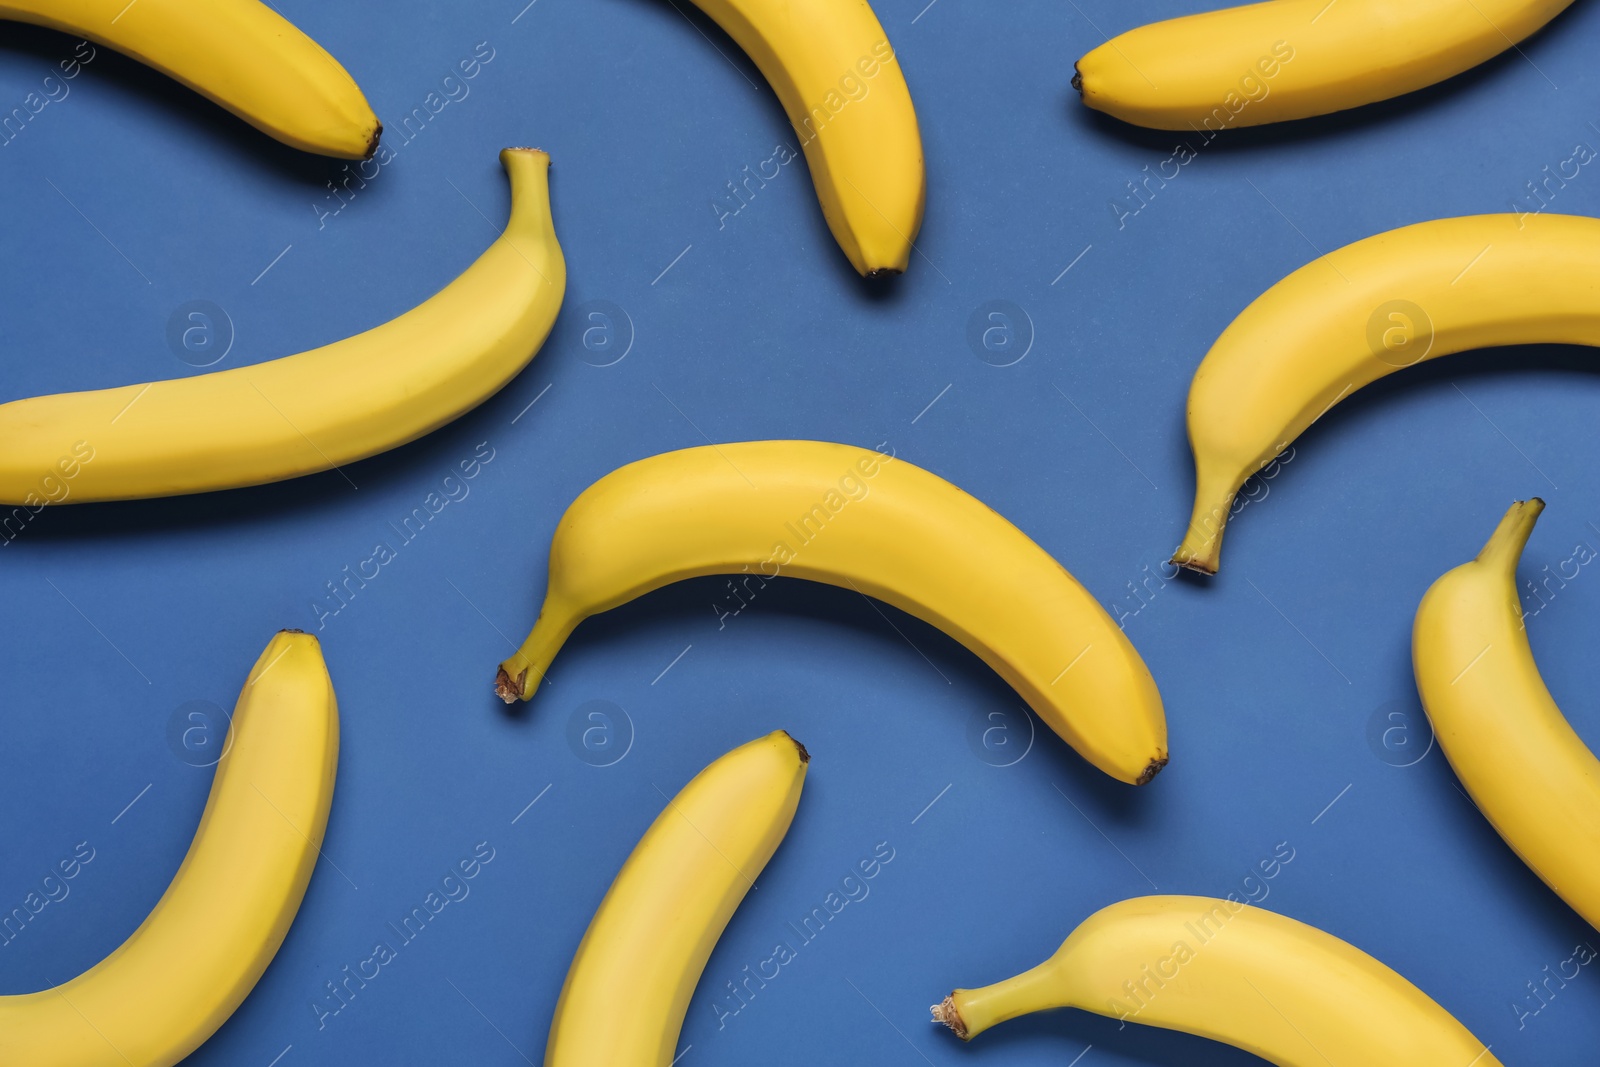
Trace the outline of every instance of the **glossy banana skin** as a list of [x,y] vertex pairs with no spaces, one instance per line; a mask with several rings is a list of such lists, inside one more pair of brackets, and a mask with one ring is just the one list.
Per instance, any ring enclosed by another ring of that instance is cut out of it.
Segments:
[[1078,62],[1073,82],[1085,105],[1136,125],[1163,130],[1213,131],[1323,115],[1398,96],[1451,78],[1518,44],[1567,8],[1570,0],[1269,0],[1259,3],[1206,12],[1146,25],[1121,34],[1089,52]]
[[918,122],[898,57],[867,0],[695,0],[696,5],[732,37],[755,63],[780,99],[805,155],[826,221],[838,244],[858,272],[867,277],[905,272],[923,217],[926,192],[925,166]]
[[700,772],[665,808],[640,841],[611,886],[580,943],[558,1002],[547,1045],[545,1067],[668,1067],[677,1056],[677,1042],[689,1001],[712,951],[732,915],[786,835],[799,801],[809,758],[803,746],[781,730],[730,751]]
[[1417,611],[1413,632],[1413,664],[1418,690],[1440,746],[1468,793],[1504,840],[1535,873],[1588,922],[1600,930],[1600,763],[1566,720],[1543,683],[1528,642],[1514,571],[1544,503],[1535,498],[1513,504],[1478,557],[1446,573],[1428,590]]
[[0,999],[0,1063],[25,1067],[172,1067],[206,1041],[238,1008],[276,954],[298,910],[317,861],[332,801],[339,745],[337,704],[317,640],[297,631],[283,631],[273,638],[246,679],[207,803],[189,852],[165,893],[141,926],[101,963],[57,988]]
[[49,395],[0,405],[0,502],[13,505],[37,504],[41,480],[76,458],[68,502],[85,502],[180,495],[266,483],[331,469],[396,447],[441,427],[496,393],[530,362],[554,324],[565,288],[565,265],[551,219],[548,195],[549,156],[536,149],[514,148],[500,154],[511,181],[512,211],[506,230],[471,266],[436,295],[397,318],[348,339],[281,359],[186,378],[86,392]]
[[1600,219],[1564,215],[1507,213],[1440,219],[1389,231],[1335,250],[1288,275],[1251,303],[1221,335],[1196,370],[1188,398],[1188,431],[1196,467],[1196,494],[1188,528],[1172,562],[1202,573],[1216,573],[1229,506],[1248,477],[1266,465],[1322,415],[1361,387],[1422,361],[1477,348],[1538,343],[1600,345]]
[[1328,1063],[1384,1067],[1492,1067],[1500,1062],[1447,1011],[1386,965],[1333,935],[1287,917],[1234,900],[1195,896],[1146,896],[1109,905],[1083,922],[1048,961],[1011,979],[978,989],[958,989],[932,1011],[965,1041],[999,1023],[1032,1012],[1069,1006],[1126,1021],[1186,1032],[1233,1045],[1281,1067],[1327,1067]]
[[534,629],[518,652],[502,663],[496,688],[508,702],[531,697],[563,642],[582,619],[687,577],[727,573],[757,584],[782,575],[823,582],[882,599],[942,629],[977,654],[1021,694],[1046,723],[1096,766],[1122,781],[1144,785],[1167,763],[1166,728],[1159,691],[1136,650],[1095,599],[1045,551],[982,502],[910,462],[854,446],[813,441],[761,441],[704,446],[660,455],[619,468],[584,491],[563,516],[552,543],[547,597]]
[[310,152],[339,158],[364,159],[373,155],[382,127],[355,81],[333,57],[260,0],[2,0],[0,17],[64,31],[120,51],[188,86],[285,144]]

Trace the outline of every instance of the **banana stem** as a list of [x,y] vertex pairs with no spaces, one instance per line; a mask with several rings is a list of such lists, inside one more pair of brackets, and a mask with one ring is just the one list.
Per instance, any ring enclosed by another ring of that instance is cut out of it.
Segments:
[[1228,479],[1209,475],[1206,471],[1197,471],[1197,482],[1191,518],[1183,540],[1169,562],[1201,574],[1215,575],[1219,566],[1222,537],[1232,504],[1239,487],[1237,483],[1230,484]]
[[558,614],[547,604],[529,635],[515,654],[501,663],[495,683],[496,694],[507,704],[530,699],[545,675],[553,659],[580,620],[565,612]]
[[969,1040],[992,1026],[1016,1017],[1046,1009],[1067,1006],[1058,961],[1053,958],[1031,969],[1004,981],[976,989],[957,989],[932,1009],[934,1020],[944,1023],[963,1040]]
[[1525,501],[1516,501],[1508,509],[1491,536],[1476,558],[1477,563],[1501,570],[1509,577],[1514,577],[1515,570],[1534,526],[1545,505],[1541,498],[1533,497]]

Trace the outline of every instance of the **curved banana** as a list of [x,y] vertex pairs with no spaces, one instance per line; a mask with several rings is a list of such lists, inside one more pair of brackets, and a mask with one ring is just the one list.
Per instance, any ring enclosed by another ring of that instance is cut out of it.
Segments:
[[1544,685],[1529,646],[1514,572],[1543,504],[1538,497],[1512,504],[1478,557],[1440,576],[1418,607],[1413,630],[1413,662],[1418,691],[1443,752],[1473,800],[1516,854],[1583,918],[1600,930],[1600,763],[1572,729]]
[[979,989],[957,990],[931,1010],[964,1041],[996,1024],[1035,1011],[1065,1007],[1202,1036],[1238,1047],[1281,1067],[1326,1067],[1330,1064],[1387,1067],[1493,1067],[1500,1062],[1449,1013],[1391,968],[1342,940],[1307,924],[1233,900],[1194,896],[1146,896],[1109,905],[1083,922],[1048,961],[1016,977]]
[[758,441],[697,447],[659,455],[623,466],[580,493],[559,523],[551,546],[548,589],[537,623],[519,651],[502,663],[495,687],[504,700],[530,699],[556,653],[580,621],[680,579],[715,574],[739,575],[747,594],[778,575],[805,578],[875,596],[947,632],[979,656],[1019,692],[1046,723],[1098,768],[1123,781],[1144,785],[1167,763],[1166,730],[1160,695],[1138,652],[1093,597],[1037,544],[979,500],[907,461],[853,446],[813,441]]
[[50,990],[0,998],[0,1063],[44,1067],[169,1067],[193,1052],[225,1022],[248,995],[280,947],[300,905],[317,861],[332,801],[339,742],[336,700],[316,638],[296,631],[282,631],[268,644],[243,687],[200,825],[182,865],[153,911],[120,947],[84,974]]
[[1493,214],[1436,220],[1389,231],[1345,246],[1291,273],[1251,303],[1220,336],[1196,371],[1188,398],[1188,432],[1195,459],[1196,495],[1188,529],[1171,562],[1202,573],[1216,573],[1228,511],[1241,485],[1337,403],[1364,385],[1417,362],[1481,347],[1541,343],[1600,345],[1600,219],[1549,214]]
[[694,0],[695,4],[741,46],[776,92],[801,143],[826,221],[840,247],[858,272],[868,277],[903,273],[922,222],[925,199],[925,168],[919,129],[908,88],[893,48],[867,0]]
[[1271,0],[1144,25],[1109,40],[1079,60],[1073,82],[1085,105],[1141,127],[1215,134],[1219,130],[1326,114],[1402,95],[1445,80],[1485,61],[1530,36],[1572,3],[1568,0]]
[[66,476],[70,503],[165,496],[261,484],[334,468],[402,445],[446,424],[497,392],[529,362],[554,324],[567,276],[550,217],[547,154],[537,149],[512,148],[499,154],[511,181],[512,213],[504,233],[469,268],[436,295],[396,319],[335,344],[264,363],[157,383],[32,398],[0,405],[0,503],[33,505],[41,498],[41,480]]
[[30,23],[73,34],[120,51],[190,87],[276,139],[298,149],[338,158],[365,159],[375,153],[382,127],[355,81],[332,56],[264,3],[249,0],[0,0],[0,18]]
[[730,751],[702,770],[657,817],[617,875],[581,941],[559,997],[547,1045],[544,1067],[669,1067],[677,1058],[676,1045],[689,1001],[712,951],[732,915],[786,835],[799,801],[809,758],[803,746],[781,730]]

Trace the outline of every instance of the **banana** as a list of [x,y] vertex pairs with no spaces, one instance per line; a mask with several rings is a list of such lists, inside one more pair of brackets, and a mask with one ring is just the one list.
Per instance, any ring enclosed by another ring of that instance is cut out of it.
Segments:
[[1145,896],[1109,905],[1083,922],[1048,961],[1013,978],[979,989],[957,990],[931,1011],[965,1041],[998,1023],[1036,1011],[1065,1007],[1202,1036],[1236,1046],[1280,1067],[1493,1067],[1500,1062],[1455,1018],[1391,968],[1335,936],[1298,921],[1233,900],[1194,896]]
[[827,224],[852,266],[866,277],[904,272],[922,221],[925,201],[924,160],[917,118],[896,54],[867,0],[694,0],[749,56],[777,94],[800,141]]
[[85,973],[51,990],[0,998],[0,1064],[34,1067],[170,1067],[192,1053],[226,1021],[248,995],[280,947],[297,912],[317,861],[333,795],[339,742],[336,700],[316,638],[297,631],[282,631],[266,646],[243,687],[199,828],[178,872],[150,915],[120,947]]
[[1138,126],[1215,135],[1215,131],[1322,115],[1398,96],[1451,78],[1518,44],[1567,8],[1573,0],[1272,0],[1149,24],[1117,36],[1089,52],[1078,62],[1072,83],[1087,106]]
[[934,474],[888,455],[847,445],[809,441],[757,441],[690,448],[641,460],[614,471],[585,490],[562,516],[552,542],[546,598],[534,628],[518,652],[502,663],[495,687],[506,703],[531,697],[560,647],[582,620],[685,577],[736,574],[748,594],[780,574],[822,582],[877,597],[946,631],[994,668],[1058,734],[1101,770],[1125,782],[1145,784],[1167,763],[1166,730],[1160,694],[1137,651],[1091,595],[1039,546],[987,506]]
[[537,149],[511,148],[499,154],[511,181],[512,210],[506,229],[478,260],[439,293],[396,319],[338,343],[260,364],[163,382],[32,398],[0,405],[0,502],[40,507],[41,485],[70,477],[70,502],[166,496],[261,484],[338,467],[409,442],[448,423],[493,395],[528,364],[551,330],[564,293],[566,270],[549,211],[547,154]]
[[689,1001],[713,948],[742,899],[785,837],[799,801],[809,758],[803,746],[781,730],[730,751],[701,771],[667,806],[649,828],[613,882],[582,939],[560,994],[547,1044],[545,1067],[667,1067],[675,1061],[677,1042]]
[[339,158],[364,159],[375,153],[382,127],[355,81],[331,55],[265,4],[254,0],[0,0],[0,18],[30,23],[73,34],[124,53],[188,86],[271,136],[297,149]]
[[1544,503],[1534,498],[1512,504],[1478,557],[1440,576],[1420,601],[1413,629],[1413,663],[1418,690],[1442,751],[1476,804],[1518,856],[1588,923],[1600,929],[1600,763],[1571,728],[1542,681],[1527,639],[1515,576],[1518,561]]
[[1250,304],[1221,335],[1198,367],[1188,397],[1188,431],[1196,467],[1196,493],[1189,527],[1171,562],[1208,575],[1216,573],[1228,511],[1243,483],[1338,402],[1373,381],[1424,360],[1482,347],[1544,343],[1600,345],[1600,220],[1574,216],[1508,213],[1441,219],[1392,230],[1345,246],[1291,273]]

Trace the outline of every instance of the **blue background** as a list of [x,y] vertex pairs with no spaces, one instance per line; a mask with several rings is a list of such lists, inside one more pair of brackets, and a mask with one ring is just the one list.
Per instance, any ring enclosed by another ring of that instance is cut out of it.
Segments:
[[[1207,1041],[1065,1011],[1016,1021],[965,1047],[927,1020],[927,1006],[953,986],[989,983],[1041,960],[1093,909],[1147,891],[1227,894],[1282,841],[1295,851],[1262,902],[1370,950],[1445,1005],[1509,1064],[1589,1061],[1600,1032],[1600,975],[1588,968],[1520,1028],[1512,1003],[1595,934],[1520,864],[1460,791],[1420,719],[1408,661],[1412,610],[1434,577],[1475,553],[1510,499],[1540,493],[1551,503],[1524,560],[1524,578],[1600,540],[1600,475],[1592,450],[1600,384],[1583,349],[1520,349],[1463,355],[1400,374],[1342,404],[1295,445],[1294,458],[1232,525],[1221,578],[1159,584],[1141,607],[1130,590],[1180,539],[1193,487],[1182,415],[1191,372],[1213,339],[1255,295],[1321,251],[1419,219],[1505,209],[1541,171],[1600,141],[1600,3],[1582,0],[1525,46],[1445,85],[1344,116],[1238,133],[1211,143],[1122,228],[1108,202],[1171,152],[1175,137],[1126,128],[1081,109],[1067,85],[1076,56],[1138,23],[1204,9],[1200,1],[979,4],[962,0],[877,0],[917,103],[928,160],[928,212],[909,274],[886,287],[859,281],[827,233],[802,161],[791,164],[721,229],[710,201],[794,136],[758,73],[714,26],[679,1],[331,5],[281,0],[279,9],[348,66],[388,125],[395,159],[334,217],[324,184],[342,165],[298,154],[107,48],[0,153],[5,399],[196,373],[167,343],[168,319],[189,300],[220,305],[234,336],[220,368],[273,358],[361,331],[412,307],[455,276],[494,238],[509,201],[496,150],[532,142],[553,153],[553,208],[571,272],[563,317],[534,363],[497,398],[426,439],[338,473],[200,498],[48,509],[0,557],[4,694],[0,820],[0,910],[10,910],[81,840],[97,857],[0,957],[0,993],[29,992],[70,978],[110,952],[156,903],[188,847],[213,773],[177,758],[167,727],[188,701],[231,707],[246,670],[278,627],[318,631],[340,696],[344,748],[325,854],[284,948],[242,1008],[190,1063],[537,1063],[570,956],[612,876],[670,793],[727,748],[783,726],[815,755],[794,830],[719,942],[683,1028],[684,1066],[755,1063],[1003,1064],[1145,1064],[1257,1062]],[[719,580],[687,582],[585,624],[556,661],[552,686],[510,715],[489,691],[496,664],[533,623],[553,525],[578,491],[624,461],[700,443],[791,436],[888,446],[976,494],[1028,532],[1125,621],[1166,698],[1173,763],[1147,790],[1112,783],[1020,711],[1016,696],[955,642],[910,618],[831,589],[780,582],[718,628]],[[1599,580],[1584,568],[1529,623],[1549,687],[1590,744],[1597,743]],[[496,851],[470,890],[320,1031],[313,1001],[482,840]],[[883,841],[896,858],[797,960],[720,1028],[712,999]],[[419,538],[319,631],[313,602],[484,441],[495,457]],[[19,105],[74,48],[67,36],[7,24],[0,33],[0,111]],[[973,312],[993,299],[1017,305],[1021,362],[994,367],[966,339]],[[494,54],[469,87],[407,144],[394,126],[483,41]],[[592,701],[610,701],[620,760],[609,766],[567,739],[571,718]],[[1600,212],[1600,163],[1560,190],[1552,211]]]

